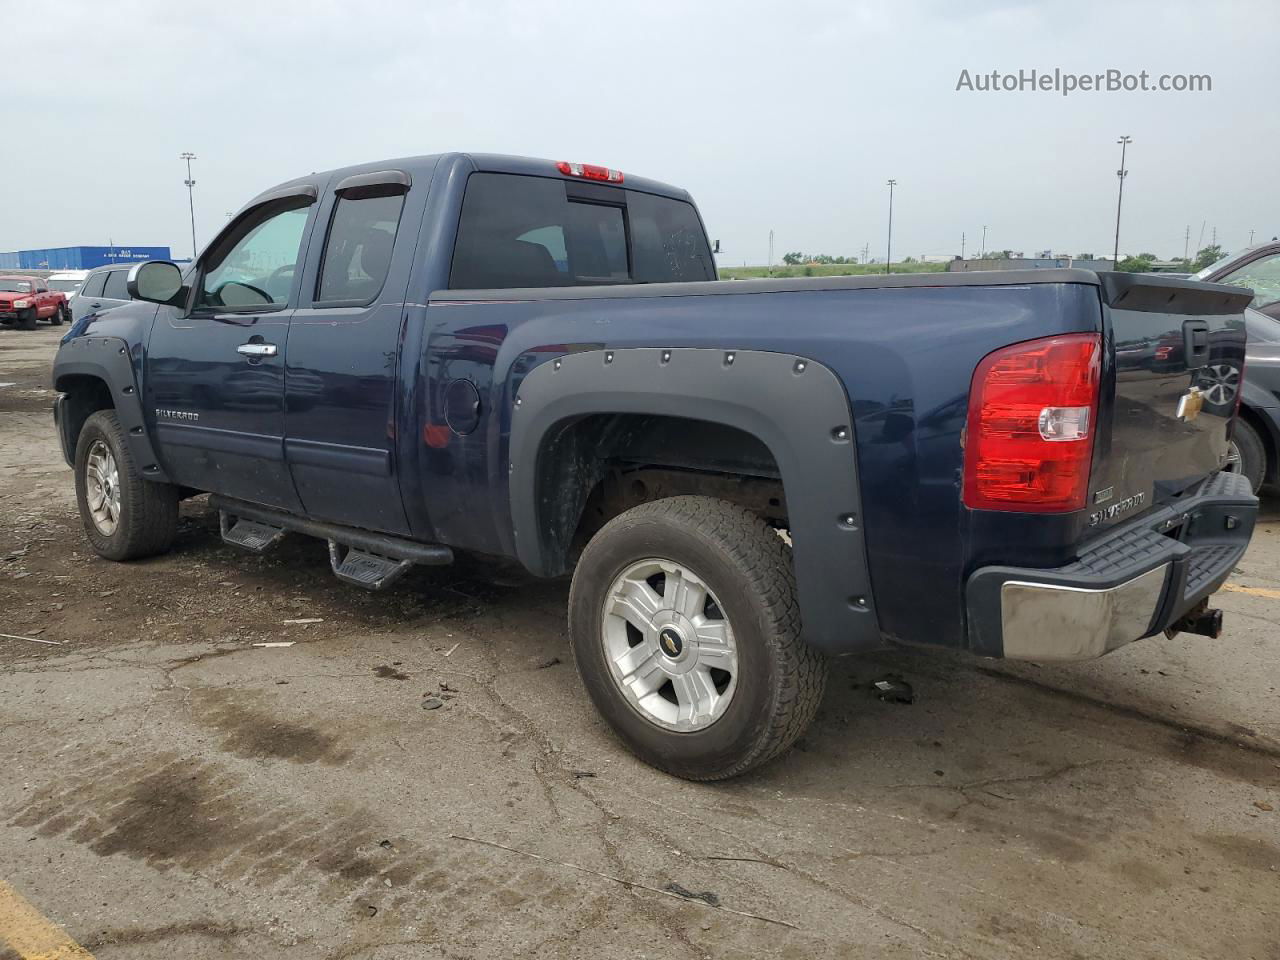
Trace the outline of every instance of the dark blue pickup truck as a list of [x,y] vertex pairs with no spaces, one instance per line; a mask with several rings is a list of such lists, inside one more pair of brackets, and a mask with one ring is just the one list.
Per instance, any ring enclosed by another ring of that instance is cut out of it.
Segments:
[[714,780],[738,774],[784,751],[813,719],[825,682],[825,658],[903,642],[1034,660],[1089,658],[1165,630],[1217,635],[1222,616],[1206,604],[1248,545],[1258,507],[1247,480],[1224,470],[1234,411],[1207,404],[1196,382],[1206,365],[1243,363],[1247,290],[1185,281],[1075,270],[719,282],[704,228],[687,192],[599,166],[496,156],[449,154],[376,163],[304,177],[262,193],[230,221],[185,275],[168,262],[137,265],[128,279],[133,303],[71,330],[55,360],[56,420],[89,540],[102,557],[127,561],[169,548],[181,498],[208,492],[227,542],[261,552],[291,531],[326,541],[336,576],[372,590],[386,587],[413,564],[447,564],[457,550],[516,559],[537,576],[573,575],[568,612],[572,653],[592,699],[623,740],[646,761],[682,777]]

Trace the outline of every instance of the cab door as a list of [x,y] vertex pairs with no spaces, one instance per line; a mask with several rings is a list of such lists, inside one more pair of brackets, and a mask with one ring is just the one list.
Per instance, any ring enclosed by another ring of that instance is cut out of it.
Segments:
[[161,308],[149,341],[145,386],[147,412],[163,465],[174,483],[295,512],[302,509],[284,458],[285,353],[292,311],[297,299],[297,276],[313,223],[318,189],[306,184],[276,193],[239,215],[207,250],[197,265],[186,309]]
[[340,180],[323,203],[303,282],[303,291],[290,325],[285,392],[285,456],[305,513],[312,518],[385,533],[410,534],[399,487],[396,457],[399,357],[406,294],[428,182],[413,183],[407,171],[373,169]]

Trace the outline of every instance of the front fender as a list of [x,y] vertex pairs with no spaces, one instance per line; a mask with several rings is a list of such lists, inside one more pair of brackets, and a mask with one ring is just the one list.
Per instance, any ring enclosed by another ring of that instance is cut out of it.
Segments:
[[864,540],[853,420],[843,386],[832,370],[810,359],[779,353],[743,350],[626,348],[575,353],[539,365],[521,381],[511,414],[509,490],[517,556],[530,571],[543,576],[560,573],[546,536],[546,519],[554,505],[549,495],[540,503],[538,458],[543,455],[545,439],[569,420],[601,413],[658,415],[710,421],[748,432],[767,446],[779,468],[785,490],[804,634],[809,643],[831,654],[882,647]]
[[[159,482],[168,482],[146,429],[141,399],[127,342],[119,337],[91,335],[81,335],[63,344],[56,355],[53,367],[53,386],[61,393],[66,393],[78,377],[89,377],[103,382],[109,391],[116,415],[124,431],[129,448],[144,478]],[[70,415],[67,402],[59,398],[55,416],[65,454],[69,460],[74,457],[76,418]]]

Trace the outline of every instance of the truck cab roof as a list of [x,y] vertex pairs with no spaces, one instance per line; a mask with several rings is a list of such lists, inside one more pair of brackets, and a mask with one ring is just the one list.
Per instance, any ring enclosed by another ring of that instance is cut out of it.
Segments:
[[[322,171],[281,183],[262,192],[245,207],[251,207],[274,195],[292,188],[310,185],[319,190],[333,180],[375,171],[396,170],[408,174],[411,178],[432,176],[438,171],[444,173],[456,171],[460,173],[487,172],[530,176],[561,177],[556,161],[515,155],[453,152],[446,153],[386,159]],[[681,188],[623,171],[624,180],[614,185],[683,201],[691,200],[689,192]]]

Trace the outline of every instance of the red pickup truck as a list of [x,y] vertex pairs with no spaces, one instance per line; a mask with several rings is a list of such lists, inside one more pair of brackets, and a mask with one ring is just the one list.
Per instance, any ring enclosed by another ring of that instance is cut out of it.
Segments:
[[47,318],[53,326],[70,319],[70,311],[66,296],[63,292],[50,290],[47,283],[43,278],[27,276],[0,276],[0,323],[10,324],[16,323],[19,328],[25,330],[35,329],[38,320]]

